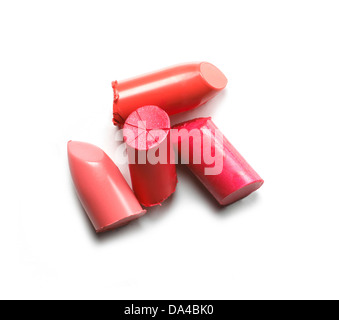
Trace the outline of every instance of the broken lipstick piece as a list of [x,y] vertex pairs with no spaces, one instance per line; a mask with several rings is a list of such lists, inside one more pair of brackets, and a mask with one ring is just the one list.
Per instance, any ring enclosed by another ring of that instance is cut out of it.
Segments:
[[68,153],[69,165],[74,184],[80,201],[84,208],[97,233],[102,232],[120,227],[144,215],[146,211],[141,207],[133,192],[117,167],[104,151],[97,147],[88,143],[71,141],[68,144]]
[[166,111],[168,115],[172,115],[192,109],[202,105],[212,98],[220,91],[226,87],[228,81],[224,74],[215,66],[207,62],[200,62],[196,63],[189,63],[171,67],[158,71],[123,81],[112,81],[112,87],[114,92],[113,113],[113,121],[115,125],[122,126],[129,115],[138,108],[147,105],[156,105]]
[[126,120],[123,131],[124,137],[127,147],[127,151],[129,163],[129,167],[133,189],[138,199],[142,205],[149,207],[159,205],[171,195],[176,190],[177,180],[176,167],[174,161],[173,147],[169,138],[170,128],[170,121],[166,112],[156,106],[144,106],[133,112]]
[[200,118],[179,124],[173,127],[172,134],[177,136],[172,140],[176,146],[181,157],[181,160],[203,184],[221,205],[228,205],[247,196],[262,186],[264,182],[260,177],[246,161],[217,128],[210,118]]

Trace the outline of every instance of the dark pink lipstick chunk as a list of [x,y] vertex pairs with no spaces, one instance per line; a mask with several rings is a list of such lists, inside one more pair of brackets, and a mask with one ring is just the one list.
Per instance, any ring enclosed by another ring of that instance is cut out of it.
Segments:
[[200,118],[179,124],[173,127],[172,136],[177,129],[178,139],[177,147],[182,160],[193,173],[221,205],[228,205],[247,196],[262,186],[264,182],[261,178],[217,128],[210,118]]

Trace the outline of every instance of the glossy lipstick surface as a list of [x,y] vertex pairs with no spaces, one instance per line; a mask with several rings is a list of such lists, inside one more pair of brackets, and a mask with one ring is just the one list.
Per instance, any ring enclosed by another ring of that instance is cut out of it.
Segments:
[[82,142],[70,141],[68,144],[68,157],[70,170],[78,196],[85,210],[97,233],[102,232],[120,227],[141,216],[146,212],[140,205],[133,192],[117,167],[104,151],[93,145]]
[[131,178],[133,189],[138,199],[142,205],[149,207],[161,204],[165,200],[175,191],[177,183],[176,167],[172,158],[174,154],[170,151],[173,147],[169,138],[170,128],[170,121],[168,116],[165,111],[156,106],[145,106],[138,109],[131,114],[126,121],[123,131],[127,149]]
[[179,65],[123,81],[112,81],[112,87],[114,92],[113,113],[113,121],[115,125],[123,125],[128,116],[139,107],[150,105],[156,105],[166,111],[169,116],[195,108],[205,103],[226,87],[228,81],[224,74],[215,66],[207,62],[198,62]]
[[[172,127],[178,130],[179,138],[176,146],[180,155],[182,160],[192,172],[203,184],[221,205],[228,205],[247,196],[262,186],[264,181],[261,178],[217,128],[210,118],[198,118]],[[203,155],[209,147],[211,150],[211,155],[220,159],[220,173],[213,175],[206,175],[206,168],[210,168],[216,164],[206,160]],[[182,147],[185,143],[188,147],[187,152],[183,152]],[[200,163],[194,158],[197,152]]]

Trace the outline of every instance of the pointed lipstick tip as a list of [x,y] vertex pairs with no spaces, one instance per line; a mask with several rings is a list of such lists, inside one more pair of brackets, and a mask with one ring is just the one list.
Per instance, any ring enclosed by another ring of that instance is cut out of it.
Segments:
[[105,153],[101,149],[96,146],[87,143],[76,141],[74,141],[70,140],[67,145],[68,153],[69,157],[80,159],[83,161],[92,162],[98,162],[102,160],[105,156]]

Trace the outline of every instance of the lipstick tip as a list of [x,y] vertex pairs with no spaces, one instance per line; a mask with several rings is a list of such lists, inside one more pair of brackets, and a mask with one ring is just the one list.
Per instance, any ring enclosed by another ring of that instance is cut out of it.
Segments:
[[93,145],[87,143],[69,140],[67,147],[68,153],[70,159],[81,159],[82,161],[89,162],[99,162],[105,157],[105,153],[99,148]]
[[227,78],[226,77],[217,67],[210,63],[206,62],[202,62],[200,65],[200,72],[203,78],[207,83],[211,87],[216,90],[221,90],[225,88],[228,82]]

